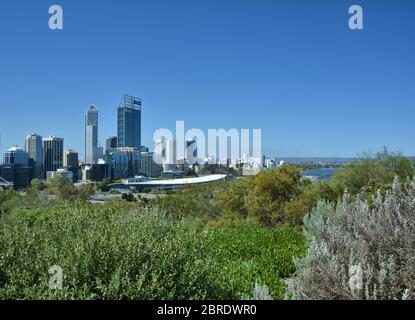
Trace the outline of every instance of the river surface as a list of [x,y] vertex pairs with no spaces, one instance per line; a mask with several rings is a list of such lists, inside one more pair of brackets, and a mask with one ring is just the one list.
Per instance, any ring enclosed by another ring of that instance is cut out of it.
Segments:
[[315,169],[305,170],[302,172],[302,175],[307,176],[313,176],[318,177],[322,180],[324,181],[328,181],[331,180],[334,174],[337,169],[335,168],[319,168]]

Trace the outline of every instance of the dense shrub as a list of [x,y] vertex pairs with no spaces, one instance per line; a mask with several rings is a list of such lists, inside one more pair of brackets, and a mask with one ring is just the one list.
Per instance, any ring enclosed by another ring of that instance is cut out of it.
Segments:
[[[46,219],[37,220],[22,218],[14,220],[0,220],[0,298],[6,299],[174,299],[212,298],[226,295],[215,288],[216,283],[211,281],[210,273],[215,269],[215,262],[205,255],[206,240],[207,234],[192,223],[182,220],[176,222],[167,220],[150,213],[145,214],[135,211],[123,212],[104,207],[78,206],[63,209]],[[50,290],[48,286],[49,268],[55,265],[61,266],[65,276],[63,290]]]
[[333,178],[334,183],[342,185],[349,190],[351,194],[356,195],[363,187],[367,193],[375,194],[380,189],[385,189],[391,186],[396,175],[401,179],[413,178],[415,175],[415,162],[399,153],[390,153],[386,148],[382,151],[373,156],[369,154],[365,155],[360,161],[348,164],[345,168],[337,171]]
[[288,228],[268,229],[249,224],[234,224],[236,225],[211,230],[210,245],[212,259],[217,261],[221,268],[214,276],[215,281],[223,285],[228,291],[228,297],[216,297],[220,298],[231,298],[238,299],[242,297],[251,297],[252,291],[256,284],[269,288],[269,294],[275,299],[284,299],[285,286],[282,279],[291,276],[295,270],[292,257],[300,256],[305,253],[305,241],[302,233]]
[[298,272],[296,297],[310,299],[404,299],[415,298],[415,180],[402,187],[396,178],[391,190],[387,191],[383,197],[380,191],[374,200],[369,204],[363,195],[359,196],[355,202],[351,202],[346,194],[344,201],[336,206],[321,201],[315,210],[305,218],[305,233],[308,243],[308,252],[305,258],[297,261]]
[[190,217],[203,219],[207,220],[216,219],[222,216],[223,212],[219,199],[220,195],[227,187],[225,183],[216,183],[216,184],[192,186],[172,194],[168,194],[155,200],[152,204],[167,216],[167,217],[177,219],[184,217]]

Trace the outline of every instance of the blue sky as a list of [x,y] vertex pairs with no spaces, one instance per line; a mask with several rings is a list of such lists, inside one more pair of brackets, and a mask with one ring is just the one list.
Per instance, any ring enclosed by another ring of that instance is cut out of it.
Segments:
[[[184,120],[186,128],[238,128],[262,128],[262,151],[270,156],[355,156],[364,151],[376,151],[385,146],[415,156],[415,1],[363,1],[323,0],[319,1],[221,0],[87,0],[25,1],[1,0],[0,8],[0,115],[1,151],[14,145],[23,145],[25,135],[32,132],[65,137],[65,148],[75,148],[83,157],[84,113],[92,100],[100,111],[100,141],[104,146],[106,137],[116,134],[116,109],[123,94],[131,94],[143,98],[143,143],[150,146],[153,133],[158,128],[174,129],[176,120]],[[51,31],[48,27],[48,7],[53,4],[62,5],[64,12],[64,31]],[[348,7],[355,3],[364,8],[364,30],[352,31],[348,28]]]

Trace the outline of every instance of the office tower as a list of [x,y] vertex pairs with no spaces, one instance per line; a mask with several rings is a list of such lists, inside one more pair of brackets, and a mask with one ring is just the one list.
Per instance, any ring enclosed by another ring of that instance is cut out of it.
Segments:
[[108,178],[112,180],[116,179],[132,177],[137,176],[140,172],[140,159],[141,157],[140,150],[135,148],[118,148],[116,149],[112,149],[105,157],[105,161],[108,166]]
[[111,137],[106,140],[106,153],[108,153],[113,149],[117,148],[118,146],[117,137]]
[[163,170],[163,166],[159,164],[155,163],[155,162],[153,158],[154,154],[153,152],[141,152],[140,172],[147,177],[152,178],[157,178],[162,175]]
[[52,136],[48,136],[50,137],[43,138],[43,162],[44,160],[43,168],[44,172],[43,174],[45,178],[48,171],[58,171],[56,170],[63,167],[64,139]]
[[98,159],[98,149],[97,151],[98,145],[98,112],[95,106],[91,105],[85,116],[85,162],[89,164],[96,163]]
[[79,163],[79,159],[78,154],[75,150],[65,150],[64,153],[63,165],[67,170],[72,172],[74,181],[78,180]]
[[16,190],[20,190],[25,188],[30,185],[31,168],[29,167],[16,164],[5,164],[0,166],[0,178],[2,178],[6,181],[12,184]]
[[43,163],[43,159],[42,136],[35,134],[31,134],[26,137],[25,145],[25,149],[29,156],[29,166],[32,167],[32,175],[31,173],[32,178],[42,178],[43,176],[42,171]]
[[187,140],[186,143],[186,159],[188,164],[195,164],[197,161],[197,143],[195,139],[191,139],[193,140]]
[[137,98],[127,95],[125,95],[122,99],[120,106],[118,108],[118,147],[127,147],[136,148],[140,151],[141,145],[141,99]]
[[13,147],[8,150],[4,152],[4,159],[3,163],[6,165],[11,165],[28,166],[29,162],[29,155],[27,152],[20,148],[16,146],[17,147]]

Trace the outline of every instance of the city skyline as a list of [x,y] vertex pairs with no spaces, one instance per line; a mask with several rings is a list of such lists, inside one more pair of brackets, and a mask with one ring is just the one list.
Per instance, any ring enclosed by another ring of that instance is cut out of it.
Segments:
[[142,116],[142,144],[152,148],[152,133],[159,128],[173,128],[176,121],[184,120],[188,128],[215,129],[261,128],[263,135],[263,153],[271,157],[355,157],[366,151],[378,151],[385,145],[394,151],[401,151],[410,156],[415,155],[415,145],[412,141],[415,130],[411,120],[415,118],[413,84],[415,80],[414,64],[415,42],[410,33],[415,24],[409,13],[414,10],[415,3],[402,0],[394,6],[380,4],[376,1],[361,1],[365,19],[364,30],[352,31],[347,26],[349,1],[321,1],[319,6],[306,2],[300,6],[286,1],[272,2],[264,0],[261,7],[248,0],[235,7],[230,2],[202,1],[196,4],[181,0],[172,4],[165,1],[122,2],[121,7],[95,2],[60,1],[65,13],[64,30],[55,32],[47,28],[48,1],[15,3],[7,0],[0,4],[0,37],[4,45],[0,65],[2,72],[0,76],[2,121],[0,153],[15,145],[23,147],[26,135],[35,132],[44,137],[53,135],[65,138],[65,148],[78,150],[80,159],[84,159],[84,115],[90,101],[94,101],[100,113],[99,145],[104,146],[107,138],[117,135],[117,107],[124,92],[134,94],[143,99],[145,107]]

